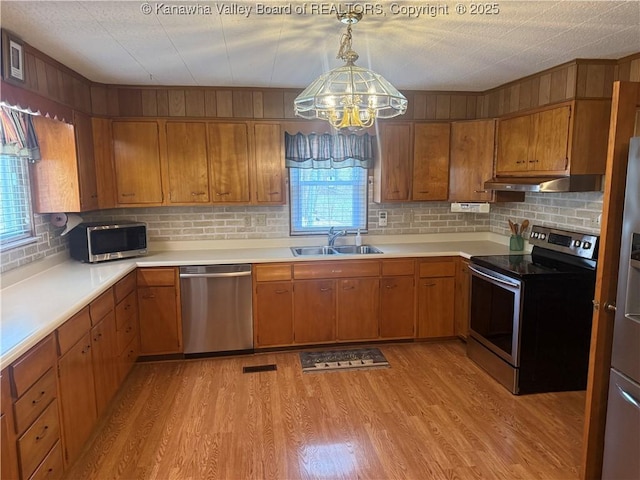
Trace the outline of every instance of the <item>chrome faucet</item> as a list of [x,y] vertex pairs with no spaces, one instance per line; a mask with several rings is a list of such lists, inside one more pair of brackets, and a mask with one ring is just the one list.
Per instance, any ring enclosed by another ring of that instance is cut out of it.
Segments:
[[328,245],[330,246],[334,246],[335,241],[338,236],[344,236],[348,233],[347,232],[346,230],[337,231],[337,233],[332,226],[329,230],[328,235]]

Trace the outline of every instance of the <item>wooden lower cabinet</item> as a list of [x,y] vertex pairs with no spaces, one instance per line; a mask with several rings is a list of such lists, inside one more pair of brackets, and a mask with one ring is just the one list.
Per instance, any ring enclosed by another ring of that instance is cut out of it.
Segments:
[[293,326],[293,286],[291,281],[258,282],[255,289],[254,310],[256,332],[255,337],[256,347],[267,347],[291,345],[294,341]]
[[380,279],[380,314],[379,323],[380,337],[388,339],[395,338],[412,338],[415,333],[415,303],[414,299],[415,285],[414,275],[409,276],[400,276],[384,277]]
[[18,466],[16,436],[14,428],[14,421],[12,400],[8,369],[4,369],[0,374],[0,448],[1,452],[0,461],[0,478],[5,479],[15,479],[19,477],[18,470]]
[[58,359],[58,379],[60,395],[60,404],[65,462],[68,466],[76,459],[90,435],[97,419],[91,340],[90,331],[86,333],[78,342]]
[[455,335],[466,339],[469,330],[470,306],[470,297],[471,277],[469,269],[469,260],[464,258],[460,258],[457,265],[456,274],[455,305]]
[[179,286],[177,269],[171,268],[137,269],[137,295],[139,319],[140,349],[140,355],[153,355],[182,353],[182,332],[179,295]]
[[455,333],[454,319],[455,301],[455,282],[456,258],[440,259],[441,258],[420,261],[418,271],[419,278],[418,287],[418,329],[417,334],[418,338],[429,338],[452,337]]
[[335,341],[336,289],[334,280],[301,280],[293,282],[294,290],[294,343],[325,343]]
[[377,339],[378,335],[379,278],[357,278],[337,280],[337,341]]
[[94,379],[95,383],[96,405],[97,416],[100,416],[104,411],[117,391],[120,384],[120,379],[118,371],[118,356],[117,347],[115,314],[112,310],[98,323],[91,330],[91,339]]

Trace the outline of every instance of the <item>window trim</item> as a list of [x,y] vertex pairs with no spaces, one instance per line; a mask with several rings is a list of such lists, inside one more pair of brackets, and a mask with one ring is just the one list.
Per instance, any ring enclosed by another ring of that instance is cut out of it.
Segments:
[[0,240],[0,251],[4,252],[38,242],[38,238],[36,234],[34,210],[32,199],[31,176],[31,170],[27,159],[17,156],[3,153],[2,156],[14,156],[26,163],[23,166],[26,177],[25,191],[28,193],[24,203],[28,206],[30,222],[29,223],[30,227],[29,231],[20,235],[16,235],[4,241]]

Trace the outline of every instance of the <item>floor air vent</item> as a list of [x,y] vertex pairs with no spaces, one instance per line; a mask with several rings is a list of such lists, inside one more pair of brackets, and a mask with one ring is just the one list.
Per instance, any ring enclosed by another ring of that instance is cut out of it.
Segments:
[[277,365],[273,364],[265,364],[267,365],[247,366],[243,367],[243,373],[252,373],[269,371],[273,371],[277,370]]

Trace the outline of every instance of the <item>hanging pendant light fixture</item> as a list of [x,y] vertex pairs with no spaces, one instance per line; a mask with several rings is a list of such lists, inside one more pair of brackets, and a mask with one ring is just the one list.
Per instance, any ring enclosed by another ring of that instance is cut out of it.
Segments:
[[407,99],[382,76],[370,70],[355,65],[358,55],[352,48],[352,26],[362,19],[362,12],[338,13],[338,19],[347,25],[347,32],[342,36],[337,57],[347,63],[322,75],[309,85],[294,101],[295,114],[306,119],[320,119],[328,121],[332,126],[338,129],[347,128],[351,130],[357,130],[369,127],[379,118],[390,118],[406,113]]

